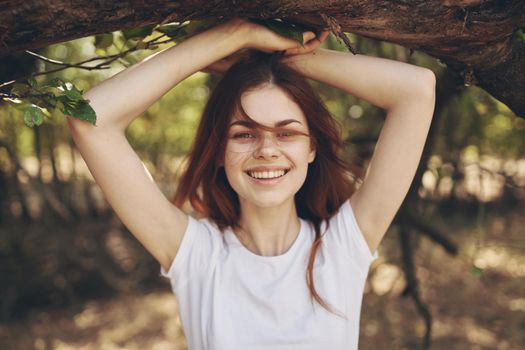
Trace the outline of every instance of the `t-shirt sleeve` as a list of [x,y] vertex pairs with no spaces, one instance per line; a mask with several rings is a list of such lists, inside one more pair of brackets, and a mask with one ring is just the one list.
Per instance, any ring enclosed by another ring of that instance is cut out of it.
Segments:
[[334,230],[332,230],[336,237],[334,237],[338,242],[362,268],[362,269],[367,271],[371,263],[378,258],[378,253],[377,249],[372,253],[358,224],[349,200],[346,200],[341,206],[339,210],[330,221],[330,225],[335,225]]
[[160,265],[160,275],[170,279],[171,283],[174,288],[179,288],[185,285],[190,279],[201,275],[204,271],[210,265],[217,254],[221,239],[220,231],[214,229],[208,221],[204,219],[198,220],[188,215],[188,224],[177,253],[170,266],[168,271],[164,271],[163,267]]

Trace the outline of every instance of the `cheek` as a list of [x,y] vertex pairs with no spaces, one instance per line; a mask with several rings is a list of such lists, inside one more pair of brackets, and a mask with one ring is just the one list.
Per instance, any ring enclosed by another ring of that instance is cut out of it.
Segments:
[[311,157],[311,150],[309,146],[307,145],[297,145],[299,146],[289,149],[289,155],[294,159],[299,162],[303,163],[304,162],[308,162],[308,161]]
[[227,179],[231,186],[237,191],[236,183],[238,182],[238,177],[242,175],[240,172],[242,171],[242,163],[243,159],[242,155],[230,152],[226,152],[224,160],[224,168]]
[[228,152],[225,152],[224,163],[225,169],[231,169],[240,167],[242,163],[243,159],[243,155],[241,154],[230,152],[226,151]]

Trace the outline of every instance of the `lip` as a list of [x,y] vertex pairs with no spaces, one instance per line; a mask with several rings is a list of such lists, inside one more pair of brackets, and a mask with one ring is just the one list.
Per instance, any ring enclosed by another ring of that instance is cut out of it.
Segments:
[[285,166],[259,166],[255,167],[245,170],[245,172],[252,172],[257,171],[261,172],[264,171],[268,171],[285,170],[286,172],[290,170],[290,168]]
[[[249,170],[245,171],[246,176],[254,183],[260,185],[274,185],[279,183],[283,181],[283,180],[289,172],[291,168],[275,167],[270,168],[266,167],[256,167],[258,168],[253,168]],[[285,174],[282,176],[277,178],[267,179],[257,179],[250,176],[249,173],[251,171],[270,171],[273,170],[285,170]],[[259,170],[259,169],[263,169],[264,170]]]

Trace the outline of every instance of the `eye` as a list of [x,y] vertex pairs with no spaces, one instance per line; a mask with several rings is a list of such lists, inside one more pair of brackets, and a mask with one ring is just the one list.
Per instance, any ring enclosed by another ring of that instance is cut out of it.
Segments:
[[277,133],[277,137],[283,139],[287,139],[292,138],[299,135],[299,133],[295,131],[289,130],[285,130]]
[[243,139],[248,139],[253,138],[256,136],[252,133],[248,132],[237,132],[239,133],[235,133],[232,137],[234,139],[238,139],[242,140]]

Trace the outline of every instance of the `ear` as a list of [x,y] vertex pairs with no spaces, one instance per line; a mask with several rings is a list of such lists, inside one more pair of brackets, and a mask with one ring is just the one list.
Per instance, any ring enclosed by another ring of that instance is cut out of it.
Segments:
[[308,156],[308,163],[312,163],[314,160],[316,156],[316,149],[312,147],[310,152]]

